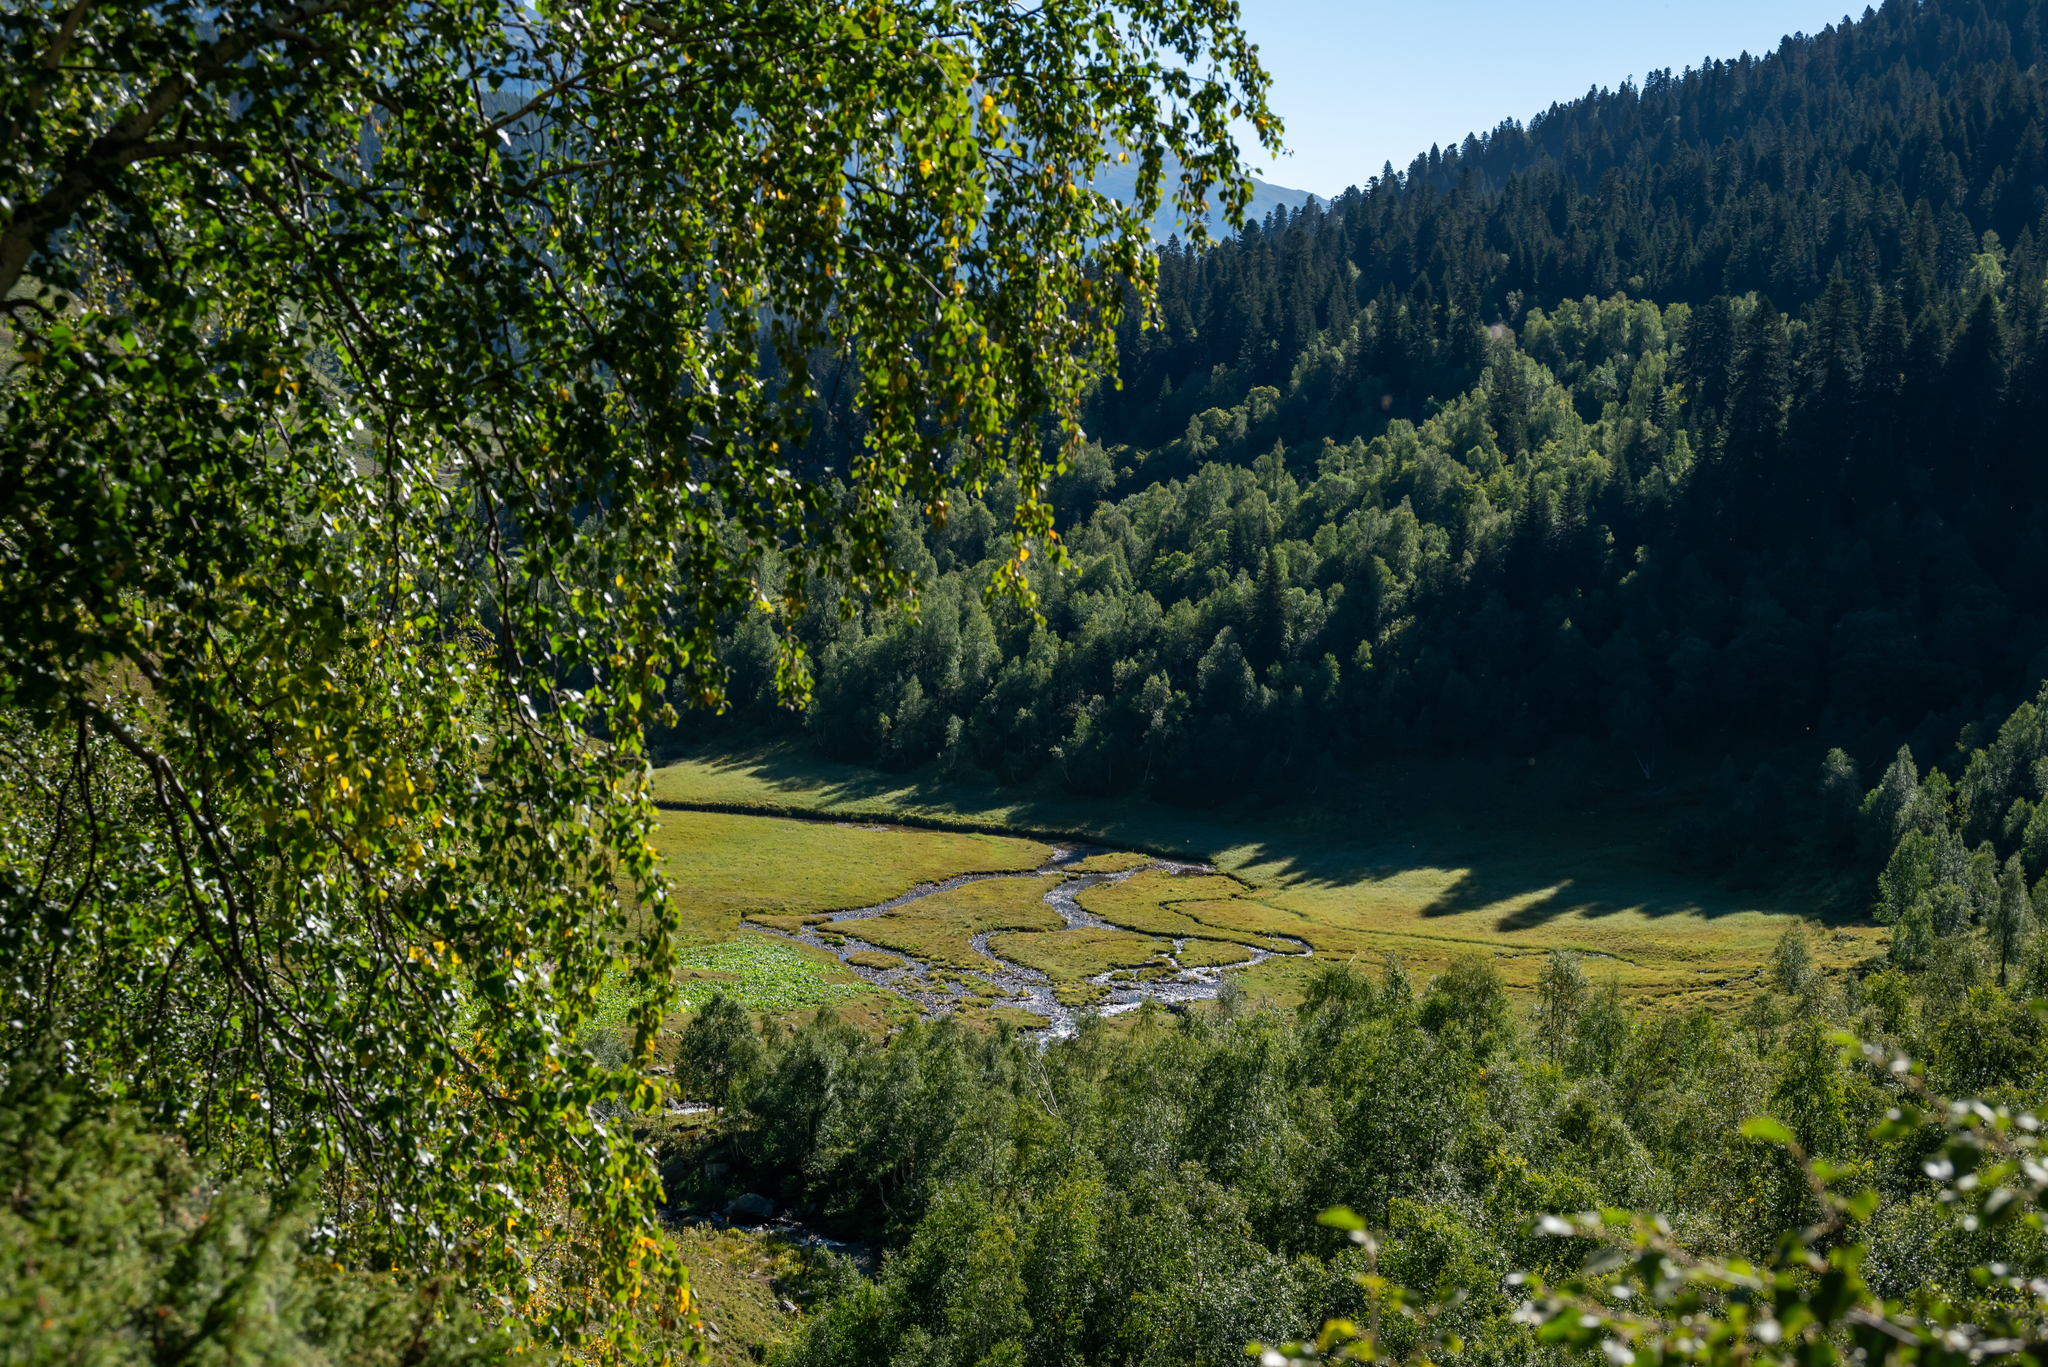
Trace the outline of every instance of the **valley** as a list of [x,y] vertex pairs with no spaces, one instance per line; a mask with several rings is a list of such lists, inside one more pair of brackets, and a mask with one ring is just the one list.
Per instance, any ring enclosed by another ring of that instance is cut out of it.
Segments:
[[[896,999],[872,998],[875,1011],[931,1010],[948,997],[973,1014],[1017,1010],[1017,1003],[1130,1006],[1106,974],[1123,973],[1191,984],[1197,1000],[1213,996],[1219,969],[1257,1000],[1293,1006],[1319,959],[1356,959],[1376,973],[1390,953],[1423,979],[1469,950],[1490,955],[1511,991],[1528,994],[1551,948],[1571,949],[1643,1007],[1735,1011],[1755,992],[1774,943],[1795,920],[1813,926],[1816,962],[1840,973],[1881,953],[1887,933],[1863,917],[1821,911],[1822,888],[1780,887],[1747,895],[1719,880],[1671,872],[1657,842],[1668,812],[1625,809],[1633,795],[1604,790],[1613,772],[1572,753],[1547,755],[1557,786],[1517,792],[1515,766],[1433,765],[1433,790],[1392,798],[1415,777],[1394,765],[1372,775],[1347,814],[1325,805],[1187,811],[1136,798],[1109,803],[1068,796],[1050,785],[1009,790],[930,774],[893,778],[775,746],[689,757],[656,771],[664,853],[679,871],[691,934],[709,941],[771,931]],[[855,954],[903,954],[915,968],[847,964]]]
[[[249,0],[197,8],[28,0],[8,6],[0,208],[0,1273],[0,1367],[229,1363],[247,1367],[1319,1367],[2043,1367],[2048,1353],[2048,458],[2048,0],[1892,0],[1822,30],[1569,94],[1561,66],[1510,54],[1561,97],[1523,120],[1477,72],[1506,27],[1455,25],[1401,67],[1485,120],[1324,200],[1254,178],[1319,118],[1353,121],[1379,92],[1289,77],[1273,9],[1224,0],[550,4]],[[1585,6],[1519,14],[1577,45],[1626,35]],[[1355,8],[1312,21],[1375,44],[1391,16]]]

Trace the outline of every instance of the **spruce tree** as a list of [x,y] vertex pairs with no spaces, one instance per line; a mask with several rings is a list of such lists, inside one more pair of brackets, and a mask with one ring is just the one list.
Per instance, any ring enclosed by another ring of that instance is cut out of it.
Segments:
[[1769,299],[1761,299],[1742,329],[1741,343],[1731,375],[1727,429],[1729,456],[1743,466],[1752,486],[1760,484],[1763,466],[1775,449],[1789,389],[1789,351],[1784,319]]
[[1716,295],[1693,312],[1685,333],[1677,370],[1697,410],[1725,416],[1728,398],[1731,368],[1735,357],[1735,326],[1730,302],[1725,295]]
[[1497,354],[1488,376],[1490,423],[1494,430],[1496,443],[1505,459],[1512,461],[1525,450],[1528,415],[1527,385],[1523,382],[1517,359],[1512,350],[1504,347]]
[[[1903,415],[1903,401],[1911,335],[1899,290],[1885,289],[1872,313],[1865,342],[1861,395],[1863,422],[1874,451],[1885,454],[1896,452],[1898,445],[1898,425]],[[1889,470],[1888,466],[1875,472],[1866,487],[1876,493]]]
[[1859,337],[1861,322],[1853,291],[1846,279],[1835,277],[1808,337],[1802,405],[1820,433],[1842,434],[1862,383],[1863,357]]
[[1276,547],[1269,547],[1264,554],[1257,597],[1257,618],[1249,633],[1255,654],[1254,665],[1262,675],[1269,666],[1284,659],[1288,640],[1288,629],[1284,553]]

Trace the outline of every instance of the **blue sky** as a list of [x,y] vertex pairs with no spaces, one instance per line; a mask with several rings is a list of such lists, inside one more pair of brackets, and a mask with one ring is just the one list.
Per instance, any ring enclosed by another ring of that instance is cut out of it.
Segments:
[[1509,115],[1525,122],[1542,108],[1665,66],[1681,70],[1706,58],[1770,52],[1791,31],[1816,32],[1845,13],[1817,0],[1723,0],[1689,5],[1591,0],[1571,4],[1466,0],[1461,3],[1341,3],[1329,0],[1241,0],[1245,23],[1275,81],[1272,103],[1285,120],[1288,154],[1276,159],[1242,144],[1264,180],[1328,197],[1377,173],[1386,160],[1403,169],[1416,153],[1491,127]]

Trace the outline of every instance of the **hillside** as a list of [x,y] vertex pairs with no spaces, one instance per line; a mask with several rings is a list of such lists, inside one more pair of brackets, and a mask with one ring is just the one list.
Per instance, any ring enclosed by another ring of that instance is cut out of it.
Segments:
[[[1163,248],[1157,326],[1126,325],[1119,385],[1098,391],[1089,447],[1053,488],[1072,569],[1034,573],[1045,625],[981,597],[1011,504],[1002,490],[954,491],[944,527],[902,523],[898,543],[923,575],[921,614],[842,621],[820,609],[802,628],[819,656],[818,691],[802,727],[826,756],[892,769],[970,763],[1012,781],[1054,765],[1070,790],[1203,804],[1250,792],[1301,793],[1371,756],[1523,753],[1561,737],[1590,737],[1636,765],[1647,789],[1672,753],[1720,765],[1720,815],[1673,833],[1675,860],[1765,878],[1801,840],[1779,813],[1813,809],[1822,755],[1836,746],[1872,775],[1905,743],[1953,777],[2048,670],[2048,487],[2037,451],[2048,395],[2042,325],[2043,95],[2038,5],[1934,3],[1888,7],[1770,54],[1598,93],[1346,193],[1328,207],[1270,216],[1203,255]],[[766,624],[733,622],[734,715],[688,729],[698,739],[797,725],[773,707]]]
[[[715,1153],[735,1174],[699,1202],[747,1187],[902,1251],[873,1283],[818,1307],[769,1360],[797,1364],[1023,1361],[1224,1361],[1337,1316],[1373,1323],[1372,1360],[1592,1361],[1607,1303],[1672,1314],[1671,1283],[1628,1285],[1630,1256],[1562,1235],[1555,1211],[1654,1209],[1661,1269],[1702,1255],[1783,1258],[1780,1288],[1814,1283],[1797,1224],[1879,1296],[1942,1298],[2003,1286],[1969,1260],[2039,1268],[2035,1235],[1946,1215],[1934,1140],[1907,1129],[1931,1088],[2021,1110],[2039,1102],[2048,943],[2048,481],[2039,434],[2048,415],[2041,3],[1895,3],[1779,49],[1588,96],[1392,168],[1325,205],[1275,209],[1207,252],[1162,247],[1157,316],[1125,321],[1119,377],[1094,394],[1085,449],[1052,487],[1069,567],[1029,561],[1041,619],[982,592],[1003,554],[1015,490],[953,488],[938,519],[900,518],[895,543],[923,584],[916,612],[808,615],[817,686],[801,717],[775,705],[775,643],[759,614],[727,622],[732,711],[690,718],[653,782],[664,802],[830,820],[835,841],[917,842],[869,823],[962,826],[1213,860],[1215,874],[1140,872],[1078,896],[1120,934],[1294,936],[1316,952],[1231,969],[1209,1007],[1081,1020],[1078,1037],[1012,1056],[982,997],[874,1046],[824,1017],[754,1045],[755,1096],[672,1169]],[[947,903],[867,934],[906,954],[990,922]],[[1694,1335],[1719,1309],[1684,1318],[1675,1347],[1627,1332],[1598,1345],[1612,1362],[1713,1356]],[[1767,1325],[1729,1351],[1790,1363],[1848,1341]],[[1372,1227],[1371,1264],[1314,1221],[1337,1200]],[[1594,1255],[1580,1301],[1524,1301],[1527,1270],[1555,1285]],[[1819,1199],[1828,1179],[1864,1190],[1848,1225]],[[1354,1288],[1416,1288],[1413,1319]],[[670,812],[668,832],[761,817]],[[1872,1333],[1857,1354],[1905,1360]]]

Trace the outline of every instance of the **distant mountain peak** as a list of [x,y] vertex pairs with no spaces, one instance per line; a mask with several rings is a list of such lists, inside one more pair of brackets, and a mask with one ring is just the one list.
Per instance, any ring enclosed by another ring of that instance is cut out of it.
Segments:
[[[1308,191],[1283,187],[1252,175],[1253,196],[1245,211],[1246,220],[1263,222],[1276,208],[1285,207],[1291,212],[1300,210],[1311,198],[1326,204],[1326,199]],[[1093,180],[1091,187],[1127,205],[1136,199],[1137,165],[1133,163],[1106,166]],[[1162,243],[1175,235],[1185,236],[1182,225],[1171,202],[1171,189],[1179,173],[1178,165],[1170,157],[1164,169],[1167,200],[1152,220],[1152,238]],[[1235,225],[1223,225],[1216,194],[1211,193],[1208,225],[1211,236],[1224,237],[1234,234]]]

